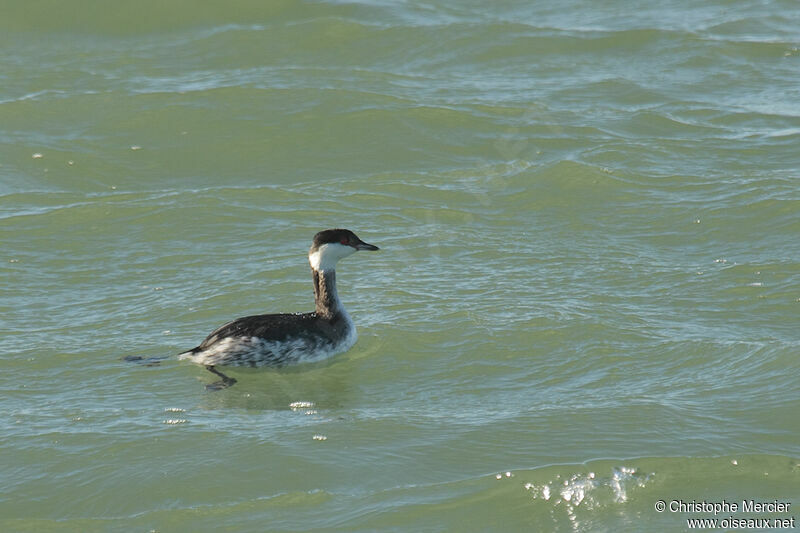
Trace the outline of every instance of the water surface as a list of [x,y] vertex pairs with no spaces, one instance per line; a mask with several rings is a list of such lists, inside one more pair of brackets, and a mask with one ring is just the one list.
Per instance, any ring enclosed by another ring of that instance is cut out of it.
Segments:
[[[243,0],[218,6],[148,2],[105,8],[85,2],[7,2],[0,20],[0,297],[1,418],[0,530],[13,531],[685,531],[687,514],[654,511],[657,500],[778,500],[800,505],[799,265],[800,11],[794,2],[634,2],[545,4],[540,2],[258,2]],[[340,294],[359,328],[360,340],[351,351],[327,362],[277,370],[229,372],[239,384],[216,394],[203,389],[214,377],[200,367],[170,358],[157,367],[125,363],[122,356],[167,357],[194,346],[217,325],[240,315],[311,310],[313,294],[305,255],[314,232],[329,227],[349,227],[382,252],[351,257],[339,264]],[[757,516],[788,519],[796,510]]]

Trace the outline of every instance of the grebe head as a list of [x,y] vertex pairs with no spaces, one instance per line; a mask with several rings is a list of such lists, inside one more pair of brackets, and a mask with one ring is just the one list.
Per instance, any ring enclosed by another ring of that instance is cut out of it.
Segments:
[[334,270],[338,261],[360,250],[374,251],[379,249],[378,247],[364,242],[351,231],[346,229],[328,229],[315,234],[309,254],[309,262],[314,270],[319,271]]

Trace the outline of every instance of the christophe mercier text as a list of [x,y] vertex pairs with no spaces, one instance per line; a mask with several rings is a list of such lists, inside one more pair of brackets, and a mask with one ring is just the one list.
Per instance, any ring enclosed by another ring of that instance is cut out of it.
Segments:
[[751,500],[742,500],[741,503],[723,500],[719,502],[697,501],[693,500],[689,502],[681,500],[673,500],[669,502],[669,511],[675,513],[711,513],[715,514],[744,512],[749,513],[785,513],[789,512],[791,506],[791,502],[782,502],[777,500],[767,501],[758,501],[750,499]]

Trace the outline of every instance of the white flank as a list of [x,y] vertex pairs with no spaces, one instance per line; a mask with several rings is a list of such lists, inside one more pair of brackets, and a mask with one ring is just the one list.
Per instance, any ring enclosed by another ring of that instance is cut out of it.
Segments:
[[299,338],[286,341],[271,341],[256,337],[226,337],[197,353],[187,352],[178,355],[180,360],[189,360],[195,363],[205,365],[258,366],[280,362],[284,364],[292,364],[318,362],[350,349],[357,342],[357,334],[355,326],[349,316],[345,312],[345,318],[348,323],[347,334],[336,343],[320,342],[313,338]]

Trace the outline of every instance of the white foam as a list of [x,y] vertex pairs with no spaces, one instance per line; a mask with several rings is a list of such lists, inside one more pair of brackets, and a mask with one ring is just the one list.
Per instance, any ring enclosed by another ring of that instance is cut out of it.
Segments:
[[633,468],[625,466],[611,468],[611,476],[606,478],[597,476],[595,472],[577,473],[563,479],[559,476],[554,480],[545,484],[526,483],[523,487],[532,494],[533,498],[551,502],[555,505],[563,504],[567,511],[568,515],[573,516],[577,507],[589,505],[593,506],[604,505],[610,502],[623,503],[628,500],[628,491],[635,487],[644,487],[650,477],[639,472]]

